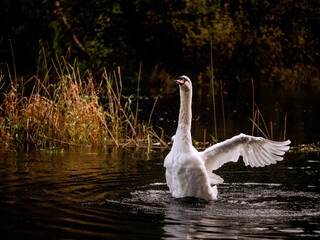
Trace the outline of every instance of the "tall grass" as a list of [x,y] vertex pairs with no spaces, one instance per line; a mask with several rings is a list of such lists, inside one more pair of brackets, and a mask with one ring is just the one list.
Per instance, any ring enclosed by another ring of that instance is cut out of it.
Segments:
[[[217,142],[218,138],[217,121],[216,103],[215,94],[215,85],[214,76],[213,57],[213,49],[212,36],[210,39],[210,57],[211,55],[210,62],[211,81],[210,79],[211,86],[212,96],[213,114],[214,126],[214,134],[213,138],[214,142]],[[221,79],[220,81],[220,85],[221,105],[222,111],[223,131],[223,139],[226,139],[226,128],[225,113],[224,106],[223,89],[223,85]],[[204,141],[203,145],[205,145],[206,133],[206,131],[204,131]],[[219,89],[219,85],[218,83],[218,87]]]
[[215,95],[214,82],[213,65],[213,51],[212,38],[210,38],[211,55],[211,85],[212,93],[213,109],[214,119],[215,139],[219,138],[217,136],[217,123],[216,112]]
[[[154,130],[151,121],[153,108],[148,123],[138,122],[137,115],[132,108],[132,98],[123,96],[122,91],[122,84],[120,67],[117,72],[108,73],[105,69],[98,85],[88,70],[82,75],[74,62],[72,66],[63,58],[57,60],[48,71],[43,80],[35,76],[20,84],[10,79],[10,87],[5,92],[3,84],[0,90],[3,94],[3,100],[0,106],[0,137],[2,145],[9,147],[62,148],[70,146],[95,145],[138,146],[151,146],[156,143],[166,145]],[[34,82],[31,94],[25,97],[26,83]],[[0,83],[4,80],[4,76],[1,72]],[[48,79],[52,75],[56,76],[56,80]]]
[[[264,137],[268,139],[275,140],[274,127],[274,123],[278,126],[280,125],[278,117],[276,122],[270,121],[270,130],[269,132],[268,127],[260,110],[258,106],[255,102],[255,93],[254,82],[252,78],[252,118],[249,118],[252,123],[252,134],[253,136],[256,130],[256,135],[259,135],[260,132]],[[286,136],[287,118],[287,113],[285,113],[284,122],[284,127],[281,128],[279,136],[277,140],[286,140]]]

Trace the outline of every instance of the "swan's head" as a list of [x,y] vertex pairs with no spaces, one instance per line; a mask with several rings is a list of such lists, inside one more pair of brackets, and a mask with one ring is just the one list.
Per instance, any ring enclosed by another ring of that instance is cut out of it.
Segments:
[[180,88],[181,89],[186,92],[188,92],[192,90],[192,85],[191,81],[187,76],[183,75],[179,77],[174,81],[178,84],[179,84]]

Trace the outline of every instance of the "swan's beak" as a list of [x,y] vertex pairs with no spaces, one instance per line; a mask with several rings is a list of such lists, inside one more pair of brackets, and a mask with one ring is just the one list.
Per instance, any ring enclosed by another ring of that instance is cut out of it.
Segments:
[[183,78],[179,78],[175,80],[174,81],[174,82],[180,85],[184,85],[185,81],[185,79]]

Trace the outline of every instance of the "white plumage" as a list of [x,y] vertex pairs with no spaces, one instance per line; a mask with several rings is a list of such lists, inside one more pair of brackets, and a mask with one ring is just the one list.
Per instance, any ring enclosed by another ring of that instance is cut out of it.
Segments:
[[290,140],[279,142],[273,141],[260,137],[255,137],[242,134],[236,136],[223,142],[214,145],[199,153],[192,145],[191,130],[191,120],[192,84],[190,79],[186,76],[180,76],[175,82],[179,84],[180,90],[180,107],[178,127],[175,135],[173,138],[173,145],[171,150],[165,159],[164,166],[166,169],[166,181],[172,196],[177,198],[188,197],[195,197],[207,200],[212,200],[217,199],[217,186],[212,186],[223,182],[223,178],[211,172],[228,162],[237,162],[241,155],[246,166],[257,167],[261,167],[272,164],[282,160],[285,153],[289,148]]

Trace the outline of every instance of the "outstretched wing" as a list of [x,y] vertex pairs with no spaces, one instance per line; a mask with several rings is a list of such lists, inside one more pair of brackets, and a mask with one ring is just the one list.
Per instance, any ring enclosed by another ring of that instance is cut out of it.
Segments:
[[244,134],[240,134],[232,138],[220,143],[216,144],[202,152],[200,154],[205,163],[207,170],[210,171],[215,170],[219,168],[224,164],[228,162],[237,162],[241,155],[246,166],[250,165],[252,167],[262,167],[268,165],[273,164],[284,159],[281,157],[289,148],[290,140],[279,142],[266,139],[261,137],[257,137],[249,136]]

